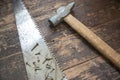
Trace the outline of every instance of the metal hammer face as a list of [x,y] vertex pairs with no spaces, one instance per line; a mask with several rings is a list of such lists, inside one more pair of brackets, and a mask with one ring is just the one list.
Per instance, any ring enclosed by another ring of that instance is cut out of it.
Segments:
[[61,22],[64,18],[65,17],[69,14],[74,6],[75,2],[72,2],[66,6],[63,6],[57,9],[57,14],[50,18],[49,20],[53,25],[54,26],[55,26]]

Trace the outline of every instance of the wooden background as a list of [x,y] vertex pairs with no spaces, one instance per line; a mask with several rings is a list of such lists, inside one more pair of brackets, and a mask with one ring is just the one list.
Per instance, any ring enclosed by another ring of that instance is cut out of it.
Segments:
[[[73,30],[67,24],[63,22],[61,23],[56,27],[50,27],[50,23],[48,21],[49,17],[50,17],[55,14],[55,10],[61,6],[61,5],[65,5],[69,3],[70,2],[75,1],[76,4],[72,12],[73,16],[74,16],[83,23],[90,29],[94,32],[107,43],[113,48],[120,53],[120,1],[118,0],[24,0],[24,4],[25,3],[28,10],[33,18],[36,22],[45,38],[51,50],[56,57],[56,58],[64,73],[65,73],[69,80],[120,80],[120,73],[118,69],[101,55],[85,40]],[[0,0],[0,80],[27,80],[27,78],[24,64],[21,50],[17,31],[15,23],[13,9],[13,5],[12,0]]]

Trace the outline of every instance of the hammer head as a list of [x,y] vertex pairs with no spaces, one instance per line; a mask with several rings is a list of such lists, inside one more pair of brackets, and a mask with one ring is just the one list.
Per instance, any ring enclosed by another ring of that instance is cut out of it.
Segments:
[[73,2],[69,3],[67,6],[63,6],[57,9],[57,14],[50,18],[49,20],[53,25],[54,26],[55,26],[61,22],[64,18],[65,17],[69,14],[74,6],[75,2]]

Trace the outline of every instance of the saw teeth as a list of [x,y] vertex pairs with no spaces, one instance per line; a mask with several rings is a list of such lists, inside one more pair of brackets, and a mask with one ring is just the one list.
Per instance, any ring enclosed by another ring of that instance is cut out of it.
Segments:
[[[43,65],[47,60],[50,60],[54,58],[55,60],[55,64],[56,62],[58,67],[59,66],[61,73],[62,71],[63,76],[63,80],[67,80],[66,76],[63,72],[62,67],[59,63],[59,62],[56,58],[52,51],[51,52],[51,48],[47,45],[49,45],[46,41],[44,35],[41,33],[39,28],[37,26],[37,28],[39,32],[41,36],[42,34],[42,38],[49,49],[49,50],[51,54],[50,54],[53,58],[46,59],[43,61]],[[53,67],[52,71],[56,70],[54,69]],[[40,26],[40,28],[41,28],[41,27]],[[46,80],[47,80],[47,79],[46,78]]]
[[[38,29],[41,36],[42,34],[42,37],[45,43],[49,49],[50,52],[52,57],[56,60],[55,61],[59,67],[62,72],[65,79],[63,80],[67,80],[67,79],[62,69],[62,67],[59,62],[56,58],[52,51],[51,52],[51,48],[47,45],[49,45],[46,41],[44,35],[41,33],[39,28],[42,28],[40,26]],[[44,64],[47,60],[44,60],[43,63]],[[48,60],[50,60],[49,58]]]
[[[28,12],[25,6],[22,1],[23,0],[14,0],[15,10],[14,8],[15,12],[15,15],[16,23],[18,31],[20,41],[23,54],[25,64],[27,73],[29,80],[38,80],[38,78],[42,80],[43,80],[47,77],[44,76],[46,76],[46,72],[51,68],[52,69],[51,71],[53,72],[48,72],[48,76],[49,76],[53,77],[51,78],[55,80],[60,80],[60,79],[64,80],[64,74],[62,73],[61,66],[59,65],[57,60],[51,51],[49,45],[48,47],[48,43],[45,40],[45,38],[40,31],[40,30],[37,26],[35,22]],[[51,65],[46,65],[47,63],[51,63]],[[44,62],[42,66],[42,61]],[[42,60],[45,59],[45,61]],[[41,46],[42,45],[44,46]],[[57,71],[54,71],[55,70]],[[36,73],[33,73],[34,72]],[[42,72],[44,73],[41,73]]]
[[[59,67],[63,74],[63,78],[65,79],[62,80],[67,80],[67,79],[64,73],[63,72],[62,67],[59,62],[56,58],[52,51],[51,50],[50,46],[49,48],[47,41],[46,43],[44,36],[43,38],[48,47],[52,57],[56,60],[55,61]],[[55,70],[54,68],[53,70]],[[42,36],[43,36],[43,35],[42,34]]]

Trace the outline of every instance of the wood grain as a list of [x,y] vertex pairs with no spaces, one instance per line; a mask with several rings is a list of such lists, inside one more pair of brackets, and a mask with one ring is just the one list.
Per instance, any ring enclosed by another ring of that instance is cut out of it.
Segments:
[[[88,26],[88,28],[94,32],[107,43],[113,48],[117,51],[120,52],[120,12],[119,7],[120,3],[116,0],[63,0],[24,0],[24,4],[25,3],[28,10],[31,15],[36,22],[43,35],[44,35],[48,43],[48,44],[56,58],[60,64],[63,70],[70,80],[97,80],[95,79],[102,80],[119,80],[120,78],[120,73],[108,62],[102,58],[101,59],[102,56],[88,43],[72,29],[67,24],[63,22],[59,25],[56,27],[52,28],[50,27],[50,23],[48,22],[48,18],[55,14],[56,9],[62,5],[66,5],[70,2],[75,1],[76,4],[72,12],[73,15],[79,20],[87,26]],[[18,35],[16,29],[14,18],[12,0],[0,0],[0,53],[0,80],[27,80],[26,75],[27,74],[23,71],[25,68],[23,62],[22,53],[18,54],[16,53],[21,52],[19,42]],[[19,76],[21,78],[17,78],[18,74],[24,74]],[[18,72],[20,73],[15,73]]]

